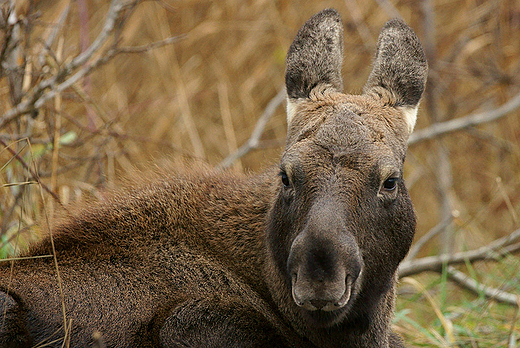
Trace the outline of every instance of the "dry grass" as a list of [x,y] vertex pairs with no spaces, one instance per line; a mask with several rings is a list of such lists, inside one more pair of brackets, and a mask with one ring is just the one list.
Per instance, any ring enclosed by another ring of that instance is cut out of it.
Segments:
[[[184,163],[186,159],[217,164],[248,139],[262,110],[283,85],[285,52],[300,25],[313,14],[326,7],[335,7],[343,16],[346,36],[344,70],[345,90],[359,93],[370,70],[370,62],[380,27],[397,11],[417,32],[421,40],[433,43],[431,54],[436,57],[429,76],[436,90],[435,107],[441,121],[461,117],[473,112],[491,110],[520,92],[520,8],[516,0],[490,1],[454,0],[434,1],[431,14],[418,2],[406,0],[379,1],[310,1],[228,0],[143,1],[129,19],[122,34],[123,46],[145,45],[174,35],[187,34],[182,41],[139,54],[121,54],[43,106],[33,119],[24,116],[0,129],[0,139],[19,155],[20,161],[4,148],[0,150],[0,257],[12,253],[15,245],[22,247],[37,237],[43,209],[39,188],[25,166],[36,168],[42,181],[66,205],[81,200],[86,196],[98,196],[135,168],[146,168],[153,162]],[[520,199],[520,114],[518,110],[496,122],[411,146],[406,166],[406,175],[418,216],[418,238],[442,219],[439,209],[437,168],[439,146],[446,148],[454,184],[448,193],[460,215],[454,222],[455,244],[458,249],[473,248],[519,228]],[[33,1],[31,36],[23,38],[26,49],[25,79],[20,87],[25,91],[83,50],[99,33],[108,8],[107,0],[71,2],[68,17],[51,46],[52,54],[42,54],[42,43],[50,34],[69,0]],[[234,170],[256,171],[275,161],[284,143],[286,129],[284,109],[280,106],[269,122],[262,137],[264,148],[248,154],[235,164]],[[7,77],[0,78],[0,115],[12,107],[12,96]],[[423,102],[417,128],[428,127],[434,117]],[[47,191],[43,194],[51,217],[58,204]],[[432,241],[422,253],[438,253],[439,244]],[[434,15],[434,33],[424,22],[427,14]],[[87,4],[87,13],[77,5]]]

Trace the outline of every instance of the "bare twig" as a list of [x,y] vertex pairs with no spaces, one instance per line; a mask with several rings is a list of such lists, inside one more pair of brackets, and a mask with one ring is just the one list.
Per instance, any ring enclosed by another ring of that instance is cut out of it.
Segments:
[[[220,110],[224,130],[228,146],[229,152],[236,152],[238,147],[237,144],[236,136],[232,120],[229,104],[227,88],[225,82],[220,82],[217,89],[219,98]],[[241,171],[242,167],[240,160],[237,160],[234,165],[236,170]]]
[[106,19],[102,29],[99,35],[87,49],[75,58],[67,65],[65,70],[73,70],[78,67],[85,65],[90,58],[103,46],[113,32],[117,27],[117,22],[123,11],[136,6],[139,0],[123,1],[125,0],[113,0],[110,5]]
[[0,144],[6,148],[16,159],[30,174],[33,179],[39,183],[42,188],[52,196],[55,201],[62,205],[60,200],[58,196],[46,185],[42,182],[41,182],[37,173],[26,163],[22,157],[12,149],[3,141],[0,138]]
[[176,36],[172,36],[159,41],[144,45],[136,46],[120,47],[118,50],[119,53],[142,53],[147,52],[151,50],[169,45],[187,37],[184,33]]
[[[114,31],[119,17],[126,9],[134,7],[139,1],[137,0],[130,1],[118,0],[113,0],[111,4],[103,27],[99,35],[87,49],[62,67],[58,73],[49,78],[42,81],[28,94],[26,99],[16,105],[16,106],[4,113],[0,120],[0,129],[7,124],[15,119],[19,116],[30,112],[36,108],[41,107],[45,102],[72,85],[81,78],[90,73],[92,69],[105,62],[116,54],[113,47],[107,53],[108,57],[105,60],[105,55],[103,55],[92,63],[87,64],[94,54],[100,50]],[[62,81],[74,71],[81,66],[85,66],[82,69],[63,82]]]
[[430,139],[481,124],[488,123],[496,120],[507,115],[520,107],[520,92],[518,94],[502,105],[493,111],[477,113],[443,122],[437,123],[423,129],[415,131],[410,137],[408,141],[409,146],[422,141]]
[[402,19],[402,17],[400,13],[394,5],[388,0],[376,0],[376,1],[381,8],[385,11],[390,18],[397,18]]
[[352,0],[344,0],[345,5],[349,10],[349,14],[350,14],[355,25],[355,27],[359,34],[364,44],[364,47],[370,52],[376,44],[376,42],[366,23],[363,15],[359,6],[356,1]]
[[8,22],[10,22],[9,32],[6,34],[5,41],[5,49],[2,49],[2,60],[0,61],[1,69],[7,77],[9,82],[11,99],[13,104],[17,104],[21,99],[23,94],[22,89],[26,58],[23,48],[23,22],[18,20],[15,8],[15,2],[11,1],[10,4],[11,10]]
[[413,260],[417,255],[417,254],[427,242],[443,231],[453,220],[456,214],[455,212],[451,212],[453,213],[447,217],[421,237],[411,248],[407,256],[407,260]]
[[[421,4],[423,15],[424,45],[429,67],[429,74],[426,85],[425,104],[429,117],[433,123],[438,123],[446,119],[446,113],[441,110],[439,100],[441,97],[439,86],[441,81],[437,73],[437,42],[436,38],[437,34],[436,21],[433,0],[422,0]],[[451,162],[448,149],[443,143],[440,138],[431,152],[435,159],[436,164],[433,169],[434,174],[437,182],[436,188],[437,198],[439,205],[438,221],[443,221],[449,218],[453,209],[453,182]],[[454,245],[454,228],[449,224],[443,228],[442,238],[440,240],[440,245],[443,253],[452,253]]]
[[38,57],[38,62],[39,60],[40,65],[44,65],[45,61],[45,55],[51,52],[50,48],[52,44],[56,38],[58,33],[63,26],[68,15],[70,8],[70,3],[68,3],[58,17],[58,21],[57,22],[52,29],[49,34],[43,45],[43,48]]
[[[53,232],[50,225],[50,221],[48,211],[46,207],[45,200],[43,192],[40,188],[39,192],[42,203],[46,226],[49,233],[50,240],[54,265],[56,272],[57,281],[61,300],[61,305],[64,327],[65,333],[65,337],[67,334],[67,320],[63,288],[56,252],[53,236]],[[37,174],[36,175],[35,179],[40,183],[40,187],[43,187],[43,184]]]
[[238,159],[242,157],[246,154],[252,150],[256,149],[259,145],[260,138],[268,121],[272,116],[280,104],[284,101],[286,97],[286,93],[285,88],[281,88],[275,97],[273,97],[264,110],[261,116],[258,120],[252,133],[249,139],[235,152],[227,157],[219,164],[219,168],[225,169],[229,167]]
[[516,306],[520,306],[520,296],[516,295],[494,288],[481,284],[462,272],[461,272],[450,266],[451,267],[447,267],[447,272],[448,278],[460,286],[476,294],[481,294],[496,301]]
[[520,238],[520,229],[517,229],[507,236],[498,239],[487,245],[480,248],[468,251],[427,257],[411,260],[405,260],[399,267],[398,273],[399,277],[403,277],[428,271],[438,272],[442,269],[443,265],[450,265],[463,263],[467,261],[471,262],[474,261],[490,259],[520,251],[520,243],[513,244]]
[[520,308],[520,298],[517,298],[518,302],[514,315],[512,319],[511,326],[509,334],[508,342],[508,348],[517,348],[516,344],[515,327],[517,321]]
[[51,258],[54,256],[49,254],[50,255],[41,255],[26,257],[17,257],[0,259],[0,262],[6,262],[22,260],[34,259],[45,258]]

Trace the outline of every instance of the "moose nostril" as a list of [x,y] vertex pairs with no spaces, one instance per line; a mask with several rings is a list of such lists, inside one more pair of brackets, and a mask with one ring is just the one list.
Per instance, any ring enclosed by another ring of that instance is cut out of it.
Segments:
[[329,304],[329,301],[324,300],[320,300],[314,299],[309,301],[311,305],[315,307],[317,310],[321,310],[323,308],[328,304]]

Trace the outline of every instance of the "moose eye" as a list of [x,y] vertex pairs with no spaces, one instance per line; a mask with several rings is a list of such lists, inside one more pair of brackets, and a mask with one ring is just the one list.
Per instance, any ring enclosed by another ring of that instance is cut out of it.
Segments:
[[394,191],[396,188],[399,181],[399,178],[397,177],[391,177],[387,179],[386,179],[383,184],[383,189],[389,192]]
[[287,188],[290,186],[290,182],[289,178],[286,173],[282,171],[280,174],[282,183],[286,189]]

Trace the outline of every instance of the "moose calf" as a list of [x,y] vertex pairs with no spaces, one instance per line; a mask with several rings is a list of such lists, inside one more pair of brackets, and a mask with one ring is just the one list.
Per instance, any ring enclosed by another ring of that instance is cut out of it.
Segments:
[[[408,137],[415,124],[418,104],[425,85],[428,63],[415,33],[400,20],[391,20],[382,28],[372,70],[361,96],[342,93],[343,28],[337,11],[328,8],[309,19],[298,32],[286,57],[286,75],[288,136],[279,165],[253,177],[212,171],[172,175],[164,172],[159,178],[122,190],[94,206],[86,207],[53,229],[52,236],[33,245],[21,256],[29,258],[0,266],[0,347],[26,347],[42,343],[61,347],[64,337],[76,348],[91,345],[93,332],[99,332],[108,347],[402,347],[401,341],[390,329],[395,297],[396,270],[412,242],[415,226],[415,212],[402,179]],[[54,253],[59,267],[59,279],[53,258],[31,258]]]

